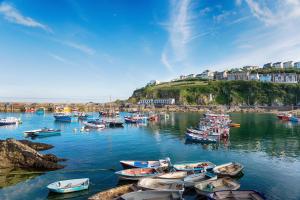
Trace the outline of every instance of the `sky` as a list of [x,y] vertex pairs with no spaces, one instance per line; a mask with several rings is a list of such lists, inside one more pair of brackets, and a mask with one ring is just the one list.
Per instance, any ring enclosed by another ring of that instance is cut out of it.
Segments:
[[116,99],[127,99],[135,89],[142,87],[151,80],[167,81],[177,77],[182,74],[199,73],[206,69],[221,70],[250,65],[262,65],[268,62],[300,60],[300,0],[53,0],[49,1],[29,0],[0,0],[0,101],[26,101],[103,102]]

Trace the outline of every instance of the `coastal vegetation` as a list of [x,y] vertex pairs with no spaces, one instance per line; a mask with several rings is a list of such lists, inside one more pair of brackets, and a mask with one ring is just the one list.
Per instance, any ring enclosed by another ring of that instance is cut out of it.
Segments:
[[130,102],[135,103],[142,99],[154,98],[175,98],[177,104],[186,105],[243,105],[254,106],[261,105],[265,106],[280,105],[298,105],[300,101],[300,84],[275,83],[271,83],[255,81],[213,81],[194,79],[189,79],[189,80],[169,82],[151,86],[148,86],[135,90],[129,100]]

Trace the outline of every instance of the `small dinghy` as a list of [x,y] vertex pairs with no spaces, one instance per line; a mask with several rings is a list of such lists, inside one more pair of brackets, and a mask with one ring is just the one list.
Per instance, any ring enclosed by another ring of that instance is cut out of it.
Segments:
[[137,191],[137,188],[132,184],[126,184],[128,185],[124,185],[110,189],[104,191],[96,194],[91,197],[89,197],[89,200],[114,200],[123,195],[132,192]]
[[226,191],[220,191],[209,194],[209,199],[214,200],[251,200],[265,200],[266,198],[264,197],[259,193],[255,191],[251,190],[243,190],[235,191],[230,190]]
[[213,136],[208,136],[200,135],[192,133],[188,133],[187,131],[186,135],[186,139],[190,141],[198,142],[203,143],[216,143],[218,140],[219,139]]
[[156,176],[156,178],[165,179],[183,179],[188,175],[187,171],[174,171],[176,172],[172,172],[166,173]]
[[100,121],[96,120],[92,121],[84,122],[82,123],[84,124],[86,128],[99,129],[103,129],[105,128],[105,124]]
[[143,189],[144,190],[157,190],[161,191],[178,192],[176,191],[183,192],[184,190],[184,182],[176,179],[168,179],[150,178],[144,178],[139,180],[137,185],[138,187]]
[[173,168],[177,171],[190,171],[188,172],[197,171],[206,171],[206,170],[214,168],[216,165],[210,162],[206,161],[201,161],[203,162],[186,163],[178,164],[173,165]]
[[137,168],[163,168],[165,169],[169,167],[169,163],[170,159],[168,158],[164,159],[166,160],[150,161],[123,161],[125,160],[121,161],[120,162],[124,169]]
[[238,174],[242,172],[243,168],[243,166],[241,164],[233,162],[229,162],[231,163],[228,163],[214,167],[213,172],[217,174],[219,176],[231,176],[233,177],[238,175]]
[[120,178],[118,179],[129,180],[138,180],[142,178],[151,177],[157,176],[161,174],[161,173],[156,170],[157,169],[151,168],[135,168],[131,169],[128,169],[115,172],[115,174]]
[[61,132],[61,130],[59,129],[50,129],[45,127],[45,128],[34,130],[26,131],[25,130],[24,135],[29,137],[32,136],[30,137],[38,136],[43,137],[55,135],[59,135]]
[[21,124],[22,123],[21,120],[15,117],[6,117],[8,118],[4,118],[0,119],[0,126],[15,125]]
[[67,193],[79,191],[88,189],[89,185],[89,179],[87,178],[83,178],[81,179],[74,179],[59,181],[50,184],[46,187],[52,192],[59,193]]
[[203,172],[203,173],[192,174],[184,178],[184,182],[186,187],[191,187],[198,183],[209,180],[215,180],[217,179],[217,175],[216,175],[212,173],[207,172]]
[[194,186],[198,194],[204,195],[206,196],[210,193],[211,193],[224,190],[236,190],[240,188],[240,184],[235,181],[231,178],[229,177],[225,177],[227,178],[222,178],[215,180],[211,180],[205,181],[198,183]]
[[125,200],[180,200],[182,199],[182,195],[180,192],[176,192],[158,191],[154,191],[148,190],[150,191],[140,191],[128,193],[124,195],[123,195],[118,199]]

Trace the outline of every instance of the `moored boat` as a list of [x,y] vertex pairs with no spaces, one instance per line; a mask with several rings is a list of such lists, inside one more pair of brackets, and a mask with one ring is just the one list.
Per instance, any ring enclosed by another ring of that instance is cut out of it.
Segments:
[[61,122],[71,122],[72,118],[73,117],[69,114],[63,113],[55,113],[54,116],[55,120]]
[[240,164],[235,162],[231,162],[229,163],[228,163],[214,167],[213,170],[213,172],[219,176],[236,176],[241,173],[244,167]]
[[57,135],[61,133],[61,130],[59,129],[50,129],[45,127],[45,128],[34,130],[26,131],[24,132],[25,136],[48,136]]
[[240,190],[234,191],[230,190],[227,190],[223,191],[219,191],[209,194],[208,199],[213,200],[227,200],[231,199],[236,200],[265,200],[266,198],[261,194],[260,193],[253,190]]
[[124,169],[135,168],[168,168],[169,166],[169,158],[164,159],[166,160],[149,161],[135,161],[131,160],[125,161],[127,160],[120,161],[120,162]]
[[188,173],[187,171],[175,171],[173,172],[163,173],[163,174],[156,176],[156,178],[167,179],[185,179],[183,178],[187,177]]
[[15,117],[6,117],[8,118],[4,118],[0,119],[0,126],[12,125],[16,125],[22,123],[21,120]]
[[211,143],[216,143],[218,140],[218,138],[210,136],[198,135],[199,134],[189,133],[188,132],[184,135],[186,135],[186,139],[192,141],[196,142]]
[[188,176],[183,179],[186,187],[189,187],[194,186],[194,185],[203,181],[210,180],[215,180],[217,179],[217,175],[214,174],[209,172],[204,172],[200,173],[192,174]]
[[137,184],[138,187],[143,189],[144,190],[157,190],[162,191],[177,192],[183,192],[184,190],[184,182],[180,180],[176,179],[168,179],[150,178],[142,178],[144,179],[140,179]]
[[147,190],[149,191],[141,191],[133,192],[125,194],[120,197],[121,200],[152,200],[156,199],[163,200],[181,200],[182,198],[182,194],[179,192],[158,191],[153,190],[155,191]]
[[135,168],[131,169],[128,169],[115,172],[115,174],[120,178],[118,179],[125,180],[138,180],[142,178],[151,177],[157,176],[161,174],[161,172],[158,172],[156,169],[152,168]]
[[228,177],[224,177],[226,178],[222,178],[215,180],[209,180],[198,183],[194,186],[197,192],[197,193],[202,195],[207,196],[211,193],[224,190],[236,190],[240,188],[240,184]]
[[45,108],[43,107],[38,108],[35,112],[37,113],[35,114],[43,115],[45,112]]
[[173,165],[173,168],[178,171],[191,171],[189,172],[198,171],[206,171],[206,170],[214,168],[216,165],[210,162],[206,161],[202,161],[200,162],[194,162],[178,164]]
[[86,126],[84,127],[95,129],[103,129],[105,128],[105,124],[102,122],[98,120],[93,120],[91,121],[86,122],[82,123]]
[[293,116],[289,118],[290,121],[295,122],[299,122],[300,120],[298,117],[294,116]]
[[46,187],[52,192],[61,193],[67,193],[79,191],[88,189],[89,185],[89,179],[87,178],[83,178],[81,179],[74,179],[58,181],[50,184]]
[[103,191],[92,196],[87,199],[91,200],[115,200],[119,197],[125,194],[136,191],[137,190],[135,186],[132,184],[126,184],[128,185],[124,185],[110,189]]

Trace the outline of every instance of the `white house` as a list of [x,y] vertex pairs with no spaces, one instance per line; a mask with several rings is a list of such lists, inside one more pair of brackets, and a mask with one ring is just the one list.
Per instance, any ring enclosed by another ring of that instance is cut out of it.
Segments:
[[275,73],[277,74],[273,74],[273,82],[278,83],[285,83],[285,74],[281,73]]
[[259,74],[258,73],[254,73],[249,75],[249,80],[260,80]]
[[262,82],[272,82],[272,75],[270,74],[259,74],[259,80]]
[[288,62],[284,62],[283,65],[284,68],[293,68],[294,66],[294,62],[292,61],[286,61]]
[[160,84],[160,81],[156,80],[152,80],[146,85],[148,86]]
[[283,68],[283,63],[281,62],[277,62],[273,64],[273,67],[276,68]]
[[175,100],[174,98],[170,98],[168,99],[144,99],[139,101],[138,104],[143,105],[173,105],[175,104]]
[[244,66],[242,69],[245,71],[249,71],[258,69],[260,67],[258,66]]
[[272,67],[272,63],[267,63],[263,65],[263,68],[268,68]]
[[187,78],[195,78],[195,74],[190,74],[185,77]]
[[204,71],[200,74],[197,74],[196,77],[198,78],[212,80],[214,79],[214,72],[210,70],[206,70]]
[[296,73],[286,73],[285,76],[285,83],[297,83],[298,82],[298,78]]
[[300,62],[295,62],[294,65],[295,68],[300,68]]

